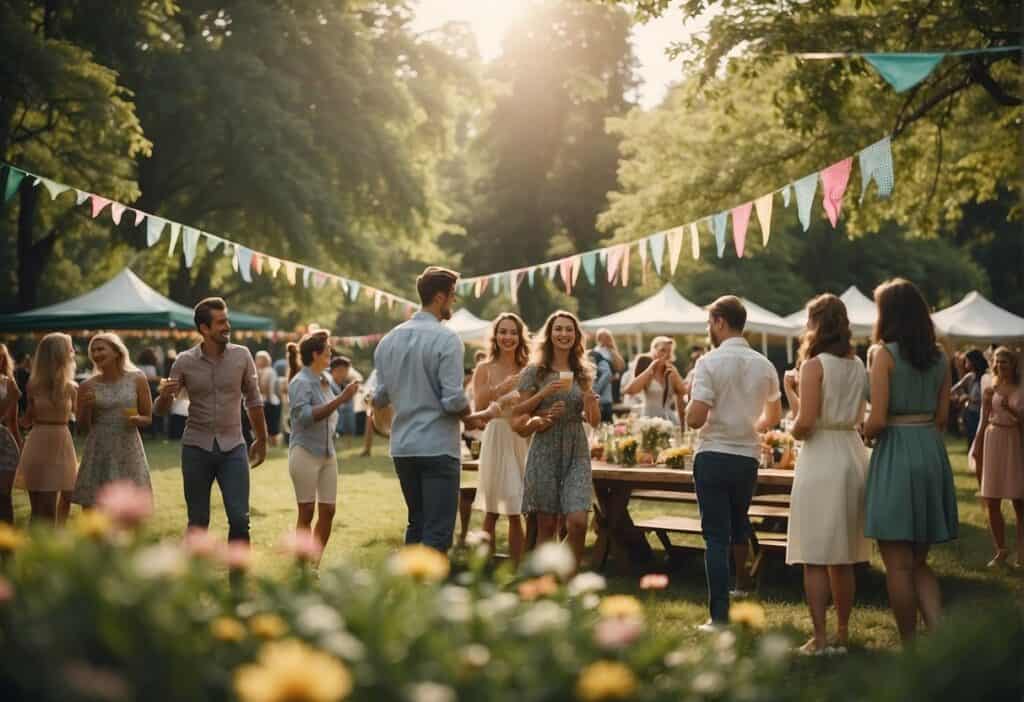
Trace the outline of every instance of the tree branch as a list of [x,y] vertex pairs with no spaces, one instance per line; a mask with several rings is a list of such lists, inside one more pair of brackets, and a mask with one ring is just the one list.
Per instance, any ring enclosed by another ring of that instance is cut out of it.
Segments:
[[991,64],[974,55],[969,62],[968,72],[971,78],[983,87],[995,101],[1001,105],[1009,107],[1018,106],[1024,102],[1021,98],[1010,94],[1004,90],[1002,86],[998,84],[988,71]]

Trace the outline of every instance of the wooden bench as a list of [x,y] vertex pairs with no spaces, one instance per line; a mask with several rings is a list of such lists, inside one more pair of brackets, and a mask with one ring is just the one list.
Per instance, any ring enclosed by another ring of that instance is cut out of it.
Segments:
[[[696,492],[681,492],[669,490],[632,490],[631,499],[676,503],[697,504]],[[782,507],[789,507],[791,497],[787,494],[765,494],[763,495],[755,495],[752,499],[752,505],[774,505]]]
[[[670,559],[674,552],[681,550],[703,550],[703,543],[697,546],[683,546],[672,543],[669,537],[670,533],[698,535],[702,534],[701,523],[699,517],[661,516],[636,520],[633,525],[642,530],[654,532],[663,546]],[[785,551],[787,544],[786,534],[774,532],[754,532],[751,539],[754,555],[750,570],[751,577],[759,573],[763,560],[764,553],[768,551]],[[788,517],[788,508],[751,505],[750,516],[782,517],[781,511]],[[755,507],[766,514],[754,515]]]

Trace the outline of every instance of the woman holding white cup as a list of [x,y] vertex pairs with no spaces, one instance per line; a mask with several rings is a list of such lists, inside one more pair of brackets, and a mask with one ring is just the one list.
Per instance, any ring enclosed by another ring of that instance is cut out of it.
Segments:
[[592,390],[593,370],[585,359],[579,322],[570,312],[557,311],[548,318],[534,352],[533,363],[523,370],[519,386],[521,401],[516,410],[517,414],[533,415],[526,426],[535,433],[528,455],[524,483],[523,513],[537,513],[537,544],[554,539],[559,517],[564,517],[569,541],[578,566],[582,558],[589,510],[593,493],[589,444],[583,423],[596,427],[600,421],[599,397]]

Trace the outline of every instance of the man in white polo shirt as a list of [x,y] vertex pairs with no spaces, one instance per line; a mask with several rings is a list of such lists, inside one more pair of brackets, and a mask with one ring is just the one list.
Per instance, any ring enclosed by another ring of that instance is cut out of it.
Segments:
[[742,335],[746,320],[746,311],[738,297],[724,295],[709,307],[709,335],[715,349],[698,360],[695,369],[690,402],[685,411],[686,425],[700,430],[694,463],[694,479],[701,516],[702,531],[706,546],[705,561],[711,619],[699,628],[712,631],[728,624],[730,565],[730,545],[739,572],[745,574],[751,528],[747,512],[756,487],[760,440],[758,433],[772,429],[781,419],[780,392],[777,371],[768,359],[751,348]]

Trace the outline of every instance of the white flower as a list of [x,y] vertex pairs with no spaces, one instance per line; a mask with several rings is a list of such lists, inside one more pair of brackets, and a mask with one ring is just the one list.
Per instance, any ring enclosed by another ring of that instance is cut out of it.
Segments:
[[520,618],[518,623],[520,631],[527,635],[535,635],[550,630],[561,628],[568,624],[569,614],[567,610],[551,600],[542,600],[531,606]]
[[319,603],[304,608],[298,616],[296,621],[299,628],[310,634],[325,633],[338,630],[342,627],[343,622],[336,610],[325,604]]
[[551,573],[562,579],[567,578],[575,569],[575,559],[570,548],[566,544],[551,542],[547,542],[536,549],[530,559],[530,568],[536,575]]
[[502,592],[496,594],[489,598],[480,600],[477,605],[477,610],[479,615],[482,619],[489,620],[506,614],[516,609],[519,604],[519,599],[515,594],[507,592]]
[[144,577],[149,578],[172,577],[183,575],[187,569],[188,561],[183,551],[179,546],[169,543],[161,543],[139,550],[134,559],[134,565],[137,572]]
[[465,588],[454,585],[446,585],[441,590],[438,597],[441,616],[450,622],[461,623],[469,621],[472,617],[472,599],[470,591]]
[[736,636],[731,630],[724,630],[718,634],[714,641],[714,648],[720,652],[726,652],[732,650],[736,642]]
[[450,687],[436,683],[427,681],[429,682],[422,682],[411,685],[407,688],[407,696],[410,702],[454,702],[456,699],[455,691]]
[[568,583],[568,592],[570,596],[577,597],[583,594],[602,591],[606,588],[606,579],[602,576],[596,573],[590,572],[585,572],[577,575]]
[[769,663],[777,664],[782,662],[789,658],[791,651],[791,643],[786,637],[779,634],[769,633],[762,637],[759,644],[761,654]]
[[483,645],[478,643],[474,643],[463,647],[460,651],[460,657],[464,663],[475,668],[481,668],[485,666],[491,661],[491,655],[489,649]]
[[693,691],[702,695],[716,695],[722,690],[725,682],[723,676],[719,673],[715,671],[703,671],[696,676],[693,681],[692,686]]
[[328,652],[351,662],[357,662],[362,660],[365,656],[365,648],[364,644],[348,632],[341,630],[337,630],[319,638],[320,646]]
[[581,603],[584,609],[591,610],[595,609],[599,606],[601,599],[596,593],[588,593],[583,596]]

